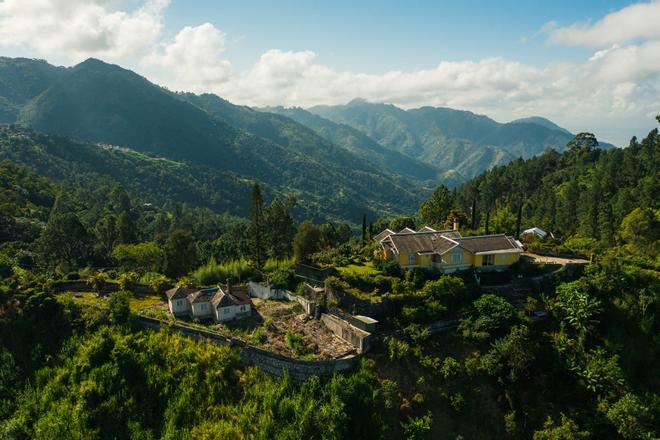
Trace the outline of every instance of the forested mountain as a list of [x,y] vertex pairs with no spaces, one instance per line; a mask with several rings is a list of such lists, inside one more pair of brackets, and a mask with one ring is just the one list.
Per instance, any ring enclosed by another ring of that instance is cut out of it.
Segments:
[[659,237],[653,211],[660,209],[658,171],[660,164],[660,136],[655,128],[640,142],[634,136],[627,148],[604,150],[598,148],[598,142],[592,134],[581,133],[568,143],[568,150],[562,154],[552,150],[530,159],[518,159],[504,166],[497,166],[450,192],[445,188],[436,191],[428,203],[432,217],[425,220],[441,225],[449,216],[463,219],[466,227],[486,233],[503,232],[518,236],[521,230],[535,226],[552,233],[563,250],[576,253],[589,254],[611,247],[625,235],[631,241],[655,243]]
[[[153,203],[161,205],[167,202],[187,203],[192,206],[203,207],[240,216],[247,215],[251,182],[234,174],[195,164],[146,155],[129,149],[74,141],[67,138],[45,135],[14,127],[0,127],[0,160],[9,160],[16,164],[22,164],[43,176],[74,186],[86,187],[113,182],[122,184],[126,189],[140,198],[143,203]],[[269,197],[275,191],[266,188]]]
[[[256,179],[280,191],[289,192],[311,206],[330,206],[337,216],[357,223],[363,213],[404,212],[414,207],[425,192],[422,186],[396,174],[386,173],[345,149],[335,145],[290,119],[275,115],[268,115],[229,104],[224,114],[208,106],[204,110],[190,103],[193,97],[173,93],[152,84],[142,77],[130,71],[92,59],[71,68],[50,68],[41,61],[19,60],[13,63],[20,67],[12,67],[12,59],[2,59],[7,66],[5,82],[13,84],[29,80],[43,70],[50,74],[40,76],[33,86],[23,86],[31,92],[16,96],[7,93],[6,101],[21,109],[17,122],[45,133],[116,145],[181,162],[233,174],[244,179]],[[313,213],[312,217],[326,216],[325,208]],[[201,97],[197,103],[204,105]]]
[[31,99],[42,92],[59,77],[64,70],[53,66],[44,61],[21,58],[10,58],[0,57],[0,123],[14,123],[18,117],[21,107]]
[[564,130],[534,118],[505,124],[501,124],[487,117],[469,112],[444,108],[424,107],[407,111],[392,105],[371,103],[357,99],[343,106],[313,106],[309,111],[337,123],[346,124],[365,133],[382,145],[433,165],[444,171],[454,171],[467,178],[473,177],[495,165],[506,163],[518,157],[528,158],[541,153],[548,147],[563,152],[566,143],[572,136]]
[[299,107],[289,108],[279,107],[270,107],[262,109],[263,111],[280,114],[288,117],[313,130],[319,135],[349,150],[358,156],[368,160],[384,169],[390,170],[394,172],[424,180],[429,179],[438,179],[452,186],[455,182],[450,175],[441,174],[437,168],[394,150],[384,147],[362,132],[346,124],[339,124],[319,116]]

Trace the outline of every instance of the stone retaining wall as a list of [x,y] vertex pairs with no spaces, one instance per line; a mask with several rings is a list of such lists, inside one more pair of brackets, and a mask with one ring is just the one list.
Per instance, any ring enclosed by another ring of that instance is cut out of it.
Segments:
[[306,361],[293,359],[256,347],[249,345],[242,341],[224,336],[213,332],[196,329],[178,324],[174,324],[153,318],[141,316],[138,321],[143,327],[157,330],[164,329],[171,332],[176,332],[198,340],[205,339],[221,344],[238,348],[240,352],[240,357],[243,363],[257,366],[265,372],[277,377],[287,374],[296,381],[301,382],[313,376],[328,376],[338,372],[348,372],[353,370],[358,366],[361,355],[352,355],[340,359],[325,361]]

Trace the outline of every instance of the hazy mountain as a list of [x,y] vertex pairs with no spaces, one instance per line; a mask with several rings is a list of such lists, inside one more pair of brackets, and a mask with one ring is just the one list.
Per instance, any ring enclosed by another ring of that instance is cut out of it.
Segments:
[[516,157],[531,157],[551,147],[563,152],[566,143],[573,136],[551,122],[541,118],[534,118],[502,124],[482,115],[446,108],[423,107],[418,109],[404,110],[393,105],[372,103],[357,99],[345,105],[333,106],[314,106],[308,111],[340,124],[346,124],[364,133],[385,147],[411,156],[435,166],[444,171],[455,170],[465,177],[472,177],[495,165],[506,163]]
[[[128,147],[138,151],[179,161],[184,161],[231,173],[249,179],[257,179],[277,189],[295,194],[305,203],[326,207],[329,215],[359,221],[362,212],[377,213],[393,213],[411,211],[425,194],[426,189],[398,175],[392,175],[345,149],[337,146],[297,123],[280,115],[267,115],[214,98],[193,99],[191,95],[174,94],[121,67],[90,59],[72,68],[59,69],[55,79],[45,82],[45,89],[21,106],[18,122],[40,132]],[[20,83],[20,74],[11,77]],[[202,105],[207,100],[215,105]],[[217,109],[226,106],[222,113]]]
[[41,93],[55,81],[64,69],[55,67],[42,60],[37,60],[22,58],[12,58],[0,57],[0,123],[11,123],[15,122],[23,105],[31,99]]
[[561,131],[567,134],[572,135],[569,131],[549,120],[549,119],[537,116],[533,116],[531,117],[521,118],[510,122],[513,123],[530,123],[535,124],[551,129]]
[[[345,124],[338,124],[328,119],[323,118],[299,107],[293,108],[286,108],[279,106],[264,108],[260,110],[286,116],[312,129],[319,135],[338,145],[347,149],[356,155],[373,163],[384,169],[421,180],[434,179],[446,180],[451,177],[441,175],[438,168],[420,161],[396,151],[384,147],[361,131]],[[444,182],[449,184],[454,182]]]

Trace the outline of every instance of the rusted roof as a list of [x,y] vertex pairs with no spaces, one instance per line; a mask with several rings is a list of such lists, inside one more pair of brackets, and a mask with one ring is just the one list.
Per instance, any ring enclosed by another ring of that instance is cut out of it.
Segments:
[[399,234],[404,233],[413,233],[417,232],[407,226],[400,231],[399,230]]
[[495,235],[487,235],[457,238],[453,240],[458,242],[460,246],[475,254],[477,253],[503,251],[522,251],[522,250],[511,236],[510,238],[504,234],[499,234]]
[[417,232],[436,232],[438,231],[428,226],[424,226],[424,227],[418,230]]

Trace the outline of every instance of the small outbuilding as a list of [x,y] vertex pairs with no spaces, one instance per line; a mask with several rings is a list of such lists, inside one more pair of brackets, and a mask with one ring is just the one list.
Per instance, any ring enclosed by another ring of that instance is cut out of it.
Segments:
[[532,227],[523,231],[520,235],[522,239],[523,237],[533,235],[538,237],[542,239],[546,238],[548,235],[548,233],[540,228],[536,227]]

